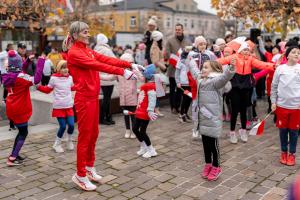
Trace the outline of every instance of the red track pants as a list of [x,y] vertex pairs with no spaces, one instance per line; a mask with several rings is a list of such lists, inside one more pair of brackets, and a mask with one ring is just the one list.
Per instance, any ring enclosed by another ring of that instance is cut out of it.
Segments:
[[97,140],[99,132],[99,102],[98,98],[90,98],[84,97],[77,95],[75,98],[75,107],[77,116],[78,128],[79,132],[78,136],[77,151],[77,175],[82,177],[86,176],[86,171],[85,167],[93,167],[95,159],[95,147]]

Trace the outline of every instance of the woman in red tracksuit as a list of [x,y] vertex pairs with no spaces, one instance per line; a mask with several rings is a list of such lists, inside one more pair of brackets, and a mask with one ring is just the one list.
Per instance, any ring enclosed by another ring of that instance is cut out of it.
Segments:
[[68,52],[68,56],[67,61],[69,69],[74,81],[74,86],[76,93],[74,102],[77,116],[79,135],[78,134],[77,155],[77,173],[72,178],[73,182],[75,183],[84,190],[95,190],[96,186],[89,181],[91,180],[99,183],[102,177],[97,174],[94,167],[95,155],[95,146],[99,132],[98,121],[99,123],[99,98],[100,88],[99,71],[118,75],[122,75],[127,79],[136,79],[136,76],[129,70],[123,68],[135,67],[128,62],[113,58],[107,57],[96,52],[87,47],[89,43],[90,34],[89,33],[89,27],[85,22],[75,21],[70,26],[69,35],[70,39],[69,41],[73,43]]

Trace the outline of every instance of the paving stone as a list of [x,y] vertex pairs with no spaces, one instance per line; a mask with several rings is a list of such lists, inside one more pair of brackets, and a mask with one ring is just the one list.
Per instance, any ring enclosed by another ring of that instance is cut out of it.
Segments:
[[247,193],[246,195],[241,198],[241,200],[260,200],[262,197],[262,195],[253,193]]
[[158,196],[163,193],[165,192],[159,189],[154,189],[156,188],[149,190],[146,192],[138,196],[141,197],[143,199],[147,200],[156,198]]
[[144,192],[145,190],[138,188],[134,188],[130,190],[129,190],[122,194],[122,195],[126,197],[131,198],[135,197]]
[[33,189],[26,190],[16,194],[14,195],[19,198],[23,198],[33,195],[37,193],[42,192],[42,190],[38,188],[31,188]]

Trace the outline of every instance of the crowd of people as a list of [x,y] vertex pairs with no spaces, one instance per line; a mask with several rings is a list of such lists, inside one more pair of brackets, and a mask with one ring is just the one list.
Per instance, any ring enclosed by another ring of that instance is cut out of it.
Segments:
[[[184,33],[183,24],[175,24],[175,35],[165,40],[163,33],[158,30],[156,16],[149,20],[144,40],[138,43],[134,49],[128,45],[124,50],[116,46],[110,47],[108,38],[103,34],[97,34],[94,49],[89,48],[90,35],[87,23],[78,21],[71,24],[68,35],[63,42],[61,54],[56,48],[47,49],[38,57],[31,56],[25,57],[26,46],[20,43],[16,52],[9,44],[6,50],[0,54],[2,82],[5,88],[4,97],[11,130],[17,128],[18,132],[10,155],[7,160],[7,166],[21,165],[25,158],[19,154],[28,134],[28,124],[32,111],[29,88],[33,86],[40,92],[48,93],[53,92],[53,107],[52,116],[58,119],[59,127],[53,148],[58,153],[64,152],[61,140],[66,129],[68,134],[67,139],[67,150],[74,150],[73,137],[75,112],[78,125],[77,162],[77,171],[71,179],[84,190],[95,190],[96,186],[91,181],[100,182],[102,177],[98,175],[94,166],[95,156],[95,147],[99,132],[99,123],[103,125],[115,125],[110,108],[111,98],[115,85],[118,85],[120,104],[124,114],[124,137],[138,140],[141,144],[137,154],[145,158],[150,158],[158,155],[152,143],[147,130],[150,121],[154,121],[164,116],[160,111],[160,98],[166,95],[166,85],[169,85],[169,97],[170,111],[183,124],[193,122],[192,137],[202,139],[205,162],[201,176],[209,181],[216,180],[222,172],[220,158],[219,139],[223,131],[222,125],[224,120],[230,122],[230,130],[228,137],[231,143],[236,144],[239,140],[245,143],[249,140],[247,131],[259,122],[256,110],[256,100],[264,96],[266,86],[269,106],[265,113],[274,112],[276,125],[279,130],[281,149],[280,163],[290,166],[296,165],[295,155],[300,124],[300,59],[299,38],[294,38],[287,41],[276,41],[276,46],[269,40],[264,41],[259,35],[256,43],[244,37],[235,38],[230,33],[224,38],[218,38],[212,43],[202,36],[197,36],[192,42]],[[99,101],[100,87],[103,95],[99,113]],[[236,130],[238,114],[240,118],[241,129]],[[75,90],[75,99],[71,96]]]

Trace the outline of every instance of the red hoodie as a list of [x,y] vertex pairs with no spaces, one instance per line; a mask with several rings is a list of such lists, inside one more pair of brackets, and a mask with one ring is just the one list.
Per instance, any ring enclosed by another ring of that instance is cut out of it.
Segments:
[[100,82],[99,75],[98,71],[99,71],[111,74],[122,75],[124,74],[124,68],[131,68],[131,63],[118,59],[102,55],[92,50],[86,46],[86,44],[76,41],[68,51],[67,65],[73,78],[74,83],[76,92],[81,96],[92,98],[98,98],[100,90]]

